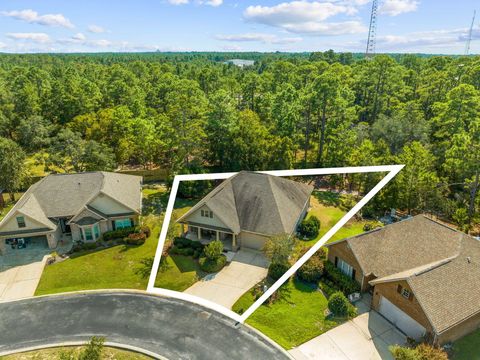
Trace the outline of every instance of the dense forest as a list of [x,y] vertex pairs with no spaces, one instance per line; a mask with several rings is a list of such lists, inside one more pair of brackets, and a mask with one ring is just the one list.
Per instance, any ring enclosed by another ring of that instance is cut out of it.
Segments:
[[[480,57],[425,57],[413,55],[378,55],[370,59],[330,52],[302,54],[194,54],[124,54],[0,55],[0,188],[12,192],[24,188],[28,180],[32,161],[45,167],[46,171],[71,172],[114,169],[135,166],[166,169],[170,174],[194,172],[378,165],[401,163],[407,165],[391,185],[370,205],[370,209],[379,213],[392,207],[412,212],[429,211],[454,221],[465,230],[474,230],[479,221],[480,195]],[[362,192],[372,178],[350,176],[347,180],[351,188]],[[223,61],[234,56],[255,60],[255,65],[241,68]]]

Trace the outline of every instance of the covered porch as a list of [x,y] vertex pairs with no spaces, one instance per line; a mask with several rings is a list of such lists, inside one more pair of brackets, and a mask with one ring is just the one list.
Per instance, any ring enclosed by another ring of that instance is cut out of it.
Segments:
[[230,251],[234,251],[238,250],[237,239],[236,234],[229,229],[195,223],[181,223],[183,236],[191,240],[198,241],[203,244],[207,244],[212,241],[217,240],[222,242],[224,246],[224,250]]

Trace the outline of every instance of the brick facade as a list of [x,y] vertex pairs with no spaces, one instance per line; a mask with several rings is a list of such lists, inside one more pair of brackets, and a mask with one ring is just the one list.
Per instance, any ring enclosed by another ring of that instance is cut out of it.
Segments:
[[362,292],[367,291],[369,287],[368,282],[363,279],[364,278],[363,273],[359,264],[349,246],[347,242],[343,241],[332,245],[328,247],[328,259],[331,263],[335,264],[335,257],[341,259],[347,263],[352,266],[355,271],[355,279],[358,283],[362,285]]

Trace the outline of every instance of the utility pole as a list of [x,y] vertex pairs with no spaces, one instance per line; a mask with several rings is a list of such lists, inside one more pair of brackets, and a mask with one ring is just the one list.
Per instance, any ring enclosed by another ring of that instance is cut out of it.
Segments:
[[369,29],[367,44],[365,55],[366,59],[371,57],[375,54],[376,38],[377,17],[378,7],[378,0],[373,0],[372,5],[371,15]]
[[476,15],[476,10],[474,10],[471,25],[469,31],[467,40],[465,50],[465,55],[469,55],[470,50],[470,46],[472,38],[473,29]]

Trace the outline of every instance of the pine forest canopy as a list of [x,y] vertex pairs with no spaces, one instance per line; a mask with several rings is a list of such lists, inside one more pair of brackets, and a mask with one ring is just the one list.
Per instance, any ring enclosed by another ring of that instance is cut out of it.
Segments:
[[[434,56],[406,54],[378,55],[368,61],[358,54],[326,52],[312,53],[116,53],[88,54],[0,54],[0,187],[11,192],[20,189],[31,174],[27,159],[35,159],[50,171],[75,171],[110,170],[122,165],[158,166],[172,173],[187,172],[280,169],[319,166],[354,166],[402,163],[407,165],[395,180],[370,206],[373,211],[380,212],[392,207],[414,211],[436,211],[469,230],[479,222],[480,182],[480,56]],[[350,175],[346,180],[351,188],[362,192],[378,180],[375,176]],[[224,63],[232,59],[255,60],[254,65],[241,67]]]

